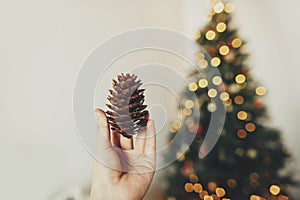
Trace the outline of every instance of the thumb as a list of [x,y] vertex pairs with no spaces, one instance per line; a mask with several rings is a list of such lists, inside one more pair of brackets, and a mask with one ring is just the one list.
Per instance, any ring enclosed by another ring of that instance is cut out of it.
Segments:
[[94,171],[97,175],[97,176],[101,174],[106,176],[113,177],[119,177],[119,173],[121,173],[117,170],[120,169],[120,161],[118,156],[111,144],[110,139],[110,133],[108,124],[107,119],[104,112],[100,109],[96,109],[95,112],[96,112],[96,116],[98,128],[97,134],[96,145],[96,149],[94,157],[95,158]]

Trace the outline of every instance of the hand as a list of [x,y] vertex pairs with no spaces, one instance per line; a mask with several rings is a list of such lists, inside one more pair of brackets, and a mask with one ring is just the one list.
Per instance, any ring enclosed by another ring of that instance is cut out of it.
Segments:
[[138,133],[135,144],[133,146],[133,138],[129,139],[119,134],[111,134],[105,113],[101,110],[97,108],[96,113],[98,128],[98,135],[96,153],[95,157],[97,158],[94,163],[92,179],[90,200],[120,200],[118,199],[127,200],[141,200],[146,193],[152,181],[155,169],[156,153],[156,134],[153,121],[149,119],[146,127]]

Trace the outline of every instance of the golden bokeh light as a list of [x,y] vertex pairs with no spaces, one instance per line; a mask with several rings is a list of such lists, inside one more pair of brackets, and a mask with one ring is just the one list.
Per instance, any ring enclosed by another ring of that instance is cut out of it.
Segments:
[[199,61],[198,66],[202,69],[203,69],[207,68],[208,64],[207,60],[203,59]]
[[216,104],[212,102],[208,104],[207,108],[209,112],[215,112],[217,108]]
[[215,192],[218,197],[221,197],[225,196],[226,193],[224,189],[222,188],[216,188],[216,191]]
[[169,128],[170,131],[173,132],[177,132],[178,130],[181,126],[180,122],[173,122]]
[[197,84],[193,82],[194,83],[190,83],[188,87],[189,87],[189,90],[194,92],[195,91],[198,89],[198,85]]
[[221,2],[218,3],[214,5],[214,9],[215,13],[221,13],[224,9],[224,4]]
[[183,115],[188,116],[192,114],[192,110],[187,108],[184,108],[182,112],[183,112]]
[[195,103],[191,100],[186,100],[184,104],[185,106],[185,108],[189,109],[193,108],[194,104]]
[[280,187],[276,185],[272,185],[269,190],[271,194],[276,195],[278,195],[280,192]]
[[204,196],[204,200],[214,200],[212,196],[206,195]]
[[204,199],[205,196],[209,194],[208,193],[207,191],[202,191],[199,193],[199,197],[202,199]]
[[[220,95],[220,99],[223,101],[228,101],[230,97],[229,93],[227,92],[222,92]],[[231,106],[231,103],[230,104]],[[229,106],[229,105],[228,104],[228,106]]]
[[211,98],[215,98],[217,95],[218,94],[216,89],[211,88],[211,89],[208,90],[208,96]]
[[237,114],[238,119],[241,120],[246,120],[248,116],[247,112],[243,111],[239,111]]
[[261,86],[260,86],[258,87],[257,87],[255,91],[258,96],[262,96],[266,94],[267,91],[265,87]]
[[198,40],[201,36],[201,32],[199,30],[195,35],[195,40]]
[[246,76],[242,74],[238,74],[235,78],[236,83],[241,84],[245,82],[246,80]]
[[186,192],[190,193],[193,192],[193,184],[191,183],[186,183],[184,187]]
[[208,85],[208,81],[205,79],[200,79],[198,83],[199,87],[202,88],[206,88]]
[[195,184],[194,184],[193,188],[196,193],[200,193],[201,192],[203,188],[201,184],[197,183]]
[[197,61],[200,61],[204,59],[205,57],[206,56],[202,53],[197,53],[195,57]]
[[240,128],[237,132],[237,136],[242,139],[246,138],[247,136],[247,132],[245,130],[241,129]]
[[208,30],[210,31],[207,31],[205,37],[208,39],[206,40],[211,40],[215,39],[216,35],[216,33],[212,30]]
[[185,154],[182,152],[177,152],[176,155],[177,160],[179,161],[183,161],[185,158]]
[[242,43],[242,40],[238,38],[235,38],[231,43],[232,47],[237,48],[241,47]]
[[250,132],[250,133],[255,131],[256,129],[256,125],[253,123],[248,123],[245,125],[245,129],[249,132]]
[[234,9],[234,4],[231,2],[230,2],[226,4],[224,8],[224,11],[227,13],[231,13]]
[[220,58],[216,57],[215,57],[211,59],[211,65],[214,67],[218,67],[219,66],[221,62]]
[[228,46],[224,45],[220,47],[219,52],[220,54],[224,56],[228,54],[229,54],[230,50]]
[[227,25],[223,22],[221,22],[217,24],[216,28],[217,32],[221,33],[225,31],[227,27]]
[[222,78],[219,76],[214,76],[212,79],[212,83],[215,85],[220,85],[222,82]]
[[214,192],[216,190],[217,186],[218,185],[214,182],[209,182],[208,185],[208,189],[212,192]]
[[238,105],[240,105],[244,103],[244,98],[241,96],[237,96],[234,98],[234,102]]
[[199,182],[198,181],[198,176],[195,174],[191,174],[189,177],[190,182],[193,183]]
[[[229,111],[231,112],[233,108],[232,104],[232,100],[229,98],[228,100],[223,102],[224,105],[228,107]],[[230,107],[230,108],[229,109],[229,107]]]
[[250,200],[260,200],[261,198],[259,196],[255,195],[251,195],[250,198]]

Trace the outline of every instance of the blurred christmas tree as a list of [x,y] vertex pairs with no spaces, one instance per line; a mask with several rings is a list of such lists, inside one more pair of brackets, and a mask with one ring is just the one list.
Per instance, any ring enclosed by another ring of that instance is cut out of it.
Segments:
[[[244,43],[239,37],[236,30],[231,27],[231,13],[234,5],[231,1],[226,3],[216,0],[212,4],[212,9],[209,15],[211,21],[196,36],[197,42],[208,52],[212,59],[207,61],[201,52],[197,56],[200,68],[208,67],[208,61],[212,67],[218,67],[222,77],[216,76],[209,80],[199,76],[196,71],[193,76],[195,80],[183,94],[182,103],[184,107],[183,113],[185,117],[182,123],[174,122],[170,127],[170,141],[174,138],[179,128],[191,132],[197,130],[196,136],[188,150],[184,152],[177,152],[177,161],[168,168],[166,174],[166,198],[170,200],[199,199],[212,200],[226,198],[235,200],[288,199],[286,187],[295,184],[290,175],[283,175],[281,172],[287,160],[290,156],[287,150],[283,145],[279,130],[266,126],[267,119],[265,106],[260,98],[265,95],[266,89],[253,81],[246,63],[247,55],[245,51]],[[199,159],[199,149],[208,129],[212,112],[218,109],[211,104],[215,98],[221,98],[226,108],[226,118],[222,134],[213,150],[203,159]],[[225,91],[220,94],[215,90],[210,90],[206,87],[210,81],[216,86],[224,83]],[[201,113],[200,123],[196,122],[195,110],[199,109]],[[195,107],[195,101],[191,98],[193,94],[197,94],[197,102],[201,107]],[[171,141],[170,146],[175,145]]]

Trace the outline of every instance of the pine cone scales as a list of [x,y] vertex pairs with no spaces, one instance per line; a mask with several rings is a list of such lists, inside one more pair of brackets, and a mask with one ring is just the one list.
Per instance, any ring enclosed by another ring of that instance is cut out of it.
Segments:
[[113,82],[112,86],[114,90],[109,90],[110,95],[108,97],[110,104],[106,104],[109,109],[106,113],[107,113],[108,117],[108,121],[110,125],[113,132],[121,134],[129,139],[133,135],[138,133],[139,129],[147,124],[148,118],[148,111],[144,109],[148,106],[143,105],[145,96],[144,95],[144,89],[138,89],[142,84],[140,80],[138,80],[136,75],[125,74],[121,73],[123,74],[117,76],[117,80],[112,80]]

